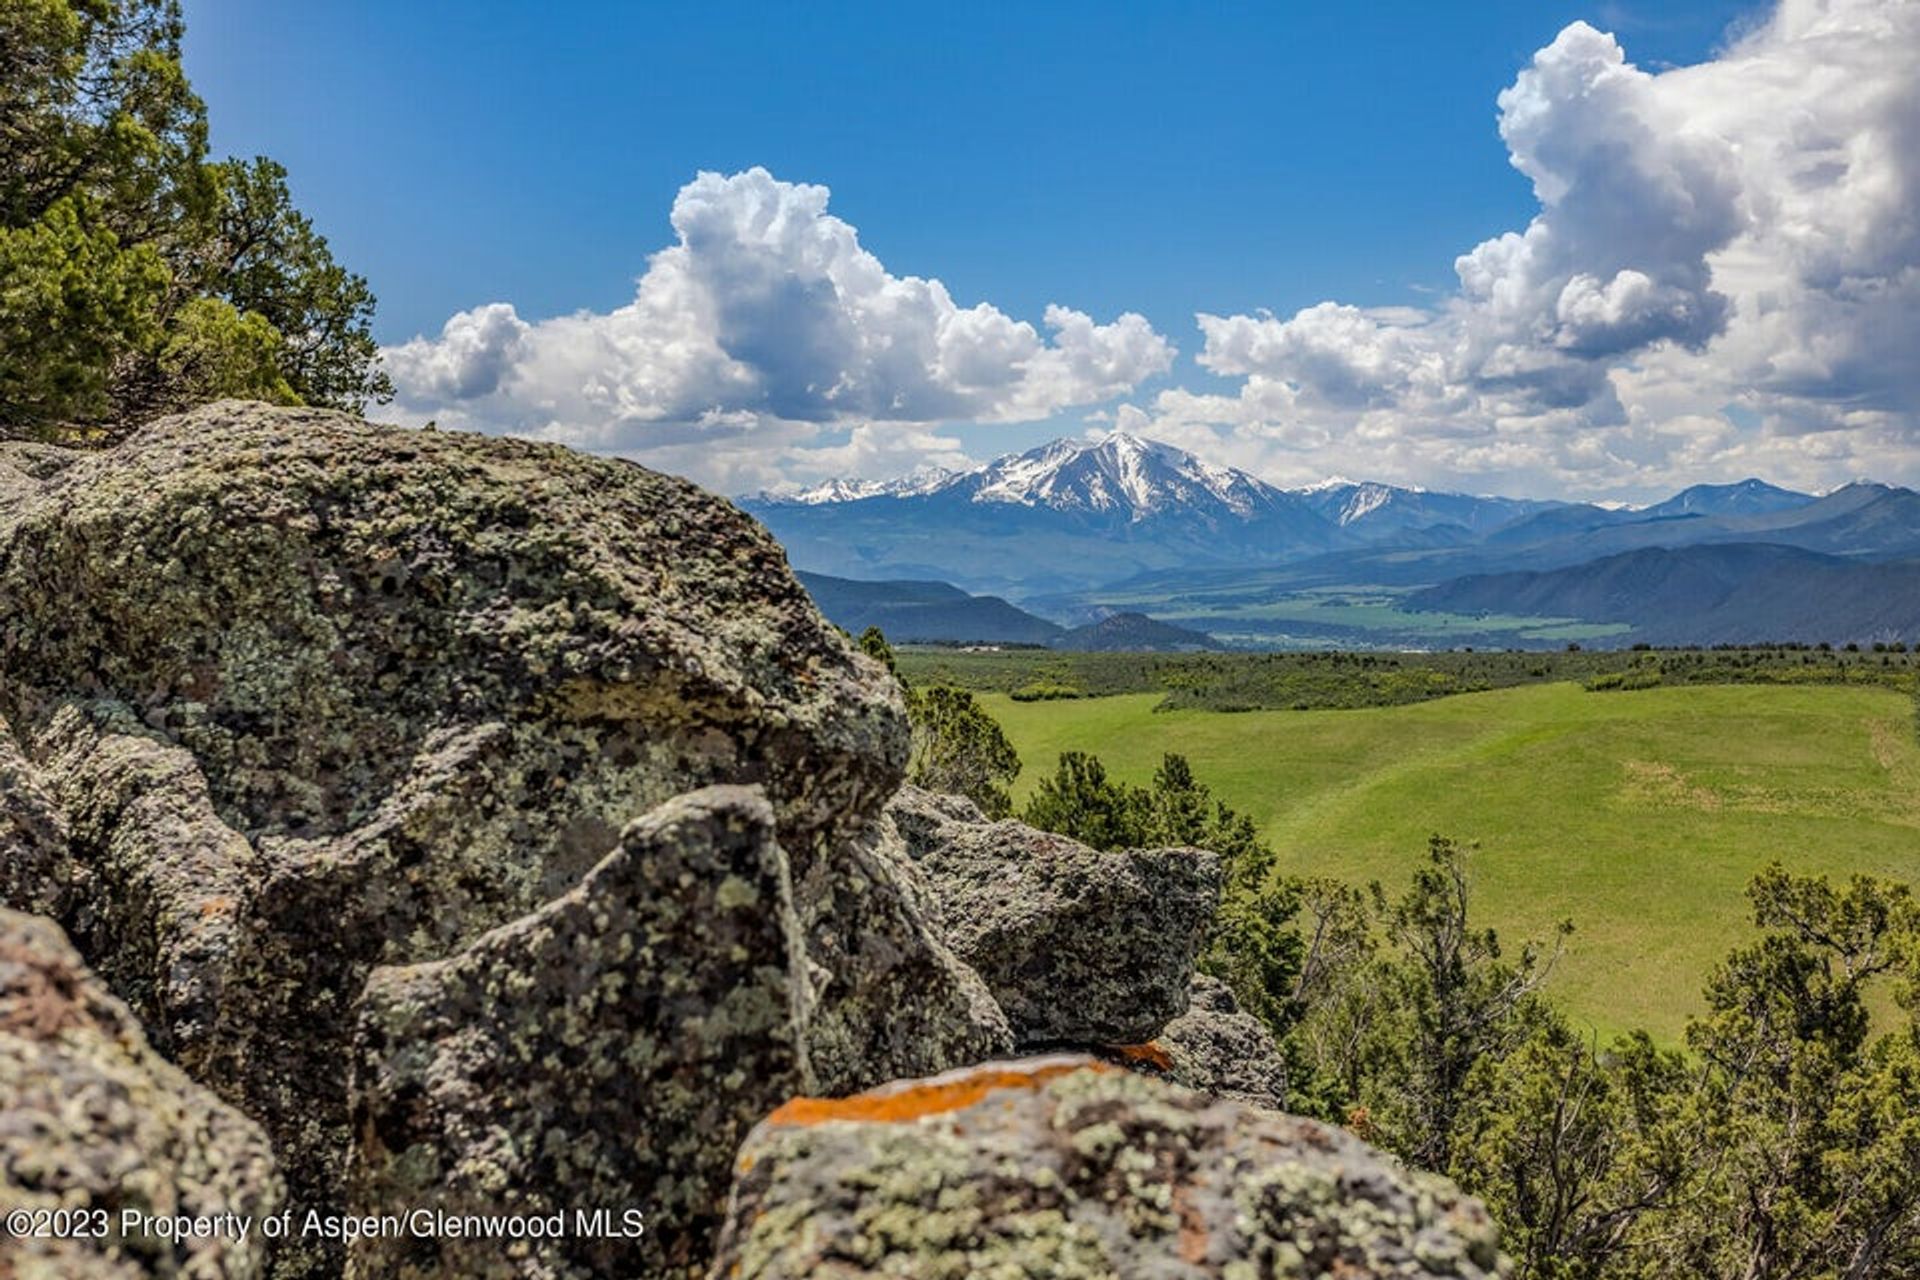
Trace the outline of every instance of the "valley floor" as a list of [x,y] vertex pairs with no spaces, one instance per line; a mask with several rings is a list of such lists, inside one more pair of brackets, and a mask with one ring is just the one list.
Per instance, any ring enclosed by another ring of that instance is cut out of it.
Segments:
[[1025,762],[1017,793],[1022,800],[1063,750],[1093,751],[1122,780],[1145,783],[1164,752],[1181,752],[1226,802],[1254,816],[1289,871],[1402,888],[1434,832],[1476,843],[1475,912],[1513,947],[1571,916],[1577,927],[1551,988],[1571,1012],[1607,1033],[1642,1026],[1665,1040],[1677,1037],[1711,967],[1746,932],[1745,882],[1773,859],[1801,873],[1870,873],[1920,882],[1920,754],[1913,698],[1886,688],[1710,686],[1599,693],[1558,682],[1468,694],[1407,706],[1317,711],[1156,711],[1157,692],[1036,703],[983,695]]

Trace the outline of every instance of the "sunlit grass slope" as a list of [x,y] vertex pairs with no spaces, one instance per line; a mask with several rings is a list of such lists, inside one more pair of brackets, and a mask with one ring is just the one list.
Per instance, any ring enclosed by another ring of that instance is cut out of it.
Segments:
[[1598,693],[1556,683],[1468,695],[1408,706],[1339,711],[1155,712],[1158,693],[1028,704],[989,694],[982,701],[1004,725],[1026,764],[1017,790],[1023,798],[1063,749],[1091,750],[1120,778],[1144,783],[1163,752],[1181,751],[1229,803],[1253,814],[1291,871],[1402,886],[1433,832],[1479,843],[1474,865],[1477,912],[1512,945],[1570,916],[1578,926],[1553,985],[1570,1010],[1607,1032],[1638,1026],[1671,1038],[1700,1006],[1699,987],[1709,968],[1746,931],[1744,884],[1755,870],[1774,858],[1800,872],[1872,872],[1920,882],[1920,757],[1911,698],[1878,688],[1723,686]]

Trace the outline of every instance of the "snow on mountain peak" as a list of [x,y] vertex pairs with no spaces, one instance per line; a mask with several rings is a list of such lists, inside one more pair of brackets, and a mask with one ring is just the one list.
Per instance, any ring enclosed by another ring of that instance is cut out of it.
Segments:
[[896,479],[881,481],[853,478],[834,478],[809,487],[785,486],[748,495],[751,499],[790,505],[823,505],[852,502],[880,496],[906,497],[929,493],[947,484],[959,473],[941,467],[923,467]]
[[1179,448],[1116,431],[1096,442],[1060,439],[1024,453],[1002,457],[953,483],[969,485],[973,503],[1003,503],[1122,514],[1132,521],[1175,507],[1219,505],[1236,515],[1246,516],[1277,492],[1244,472],[1209,465]]

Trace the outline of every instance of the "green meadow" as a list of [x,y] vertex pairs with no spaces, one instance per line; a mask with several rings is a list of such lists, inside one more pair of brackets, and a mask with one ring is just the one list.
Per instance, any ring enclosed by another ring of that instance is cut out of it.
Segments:
[[1699,686],[1596,693],[1566,682],[1491,690],[1407,705],[1345,710],[1158,710],[1159,692],[1031,703],[988,692],[981,701],[1005,728],[1025,763],[1016,793],[1022,800],[1062,750],[1091,751],[1120,779],[1145,783],[1163,752],[1181,752],[1225,801],[1254,816],[1290,871],[1402,887],[1434,832],[1474,843],[1475,911],[1512,946],[1570,917],[1577,926],[1551,985],[1568,1010],[1605,1034],[1638,1026],[1672,1039],[1699,1005],[1701,979],[1747,929],[1744,887],[1753,871],[1775,859],[1799,873],[1875,873],[1920,882],[1920,756],[1913,698],[1885,687]]

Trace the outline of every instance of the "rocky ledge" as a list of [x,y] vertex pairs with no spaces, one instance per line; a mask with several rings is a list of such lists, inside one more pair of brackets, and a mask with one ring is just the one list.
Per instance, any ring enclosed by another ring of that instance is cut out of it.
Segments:
[[[647,1227],[513,1241],[203,1233],[173,1241],[14,1242],[0,1272],[19,1276],[540,1277],[989,1274],[1060,1275],[1490,1275],[1501,1269],[1483,1214],[1441,1182],[1403,1175],[1348,1136],[1281,1116],[1285,1072],[1266,1032],[1193,973],[1219,889],[1216,859],[1199,849],[1101,853],[901,786],[907,735],[898,686],[817,614],[765,532],[720,498],[629,464],[524,442],[373,426],[342,414],[226,403],[161,422],[101,454],[0,444],[0,904],[0,1036],[0,1209],[102,1206],[258,1221],[267,1212],[513,1214],[639,1209]],[[1078,1047],[1139,1068],[992,1065],[1021,1046]]]

